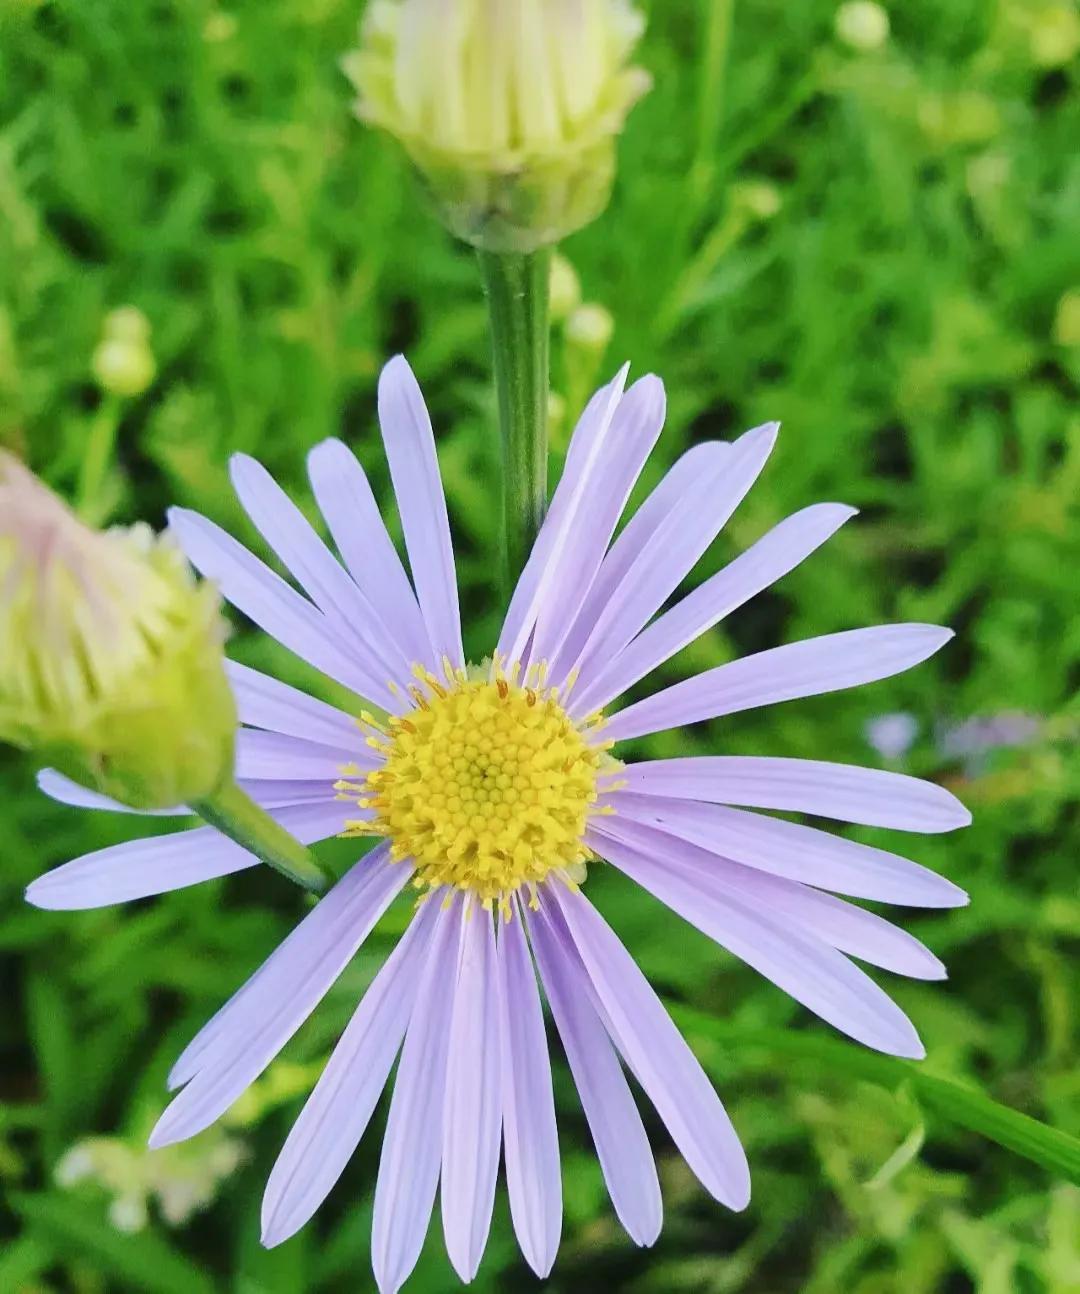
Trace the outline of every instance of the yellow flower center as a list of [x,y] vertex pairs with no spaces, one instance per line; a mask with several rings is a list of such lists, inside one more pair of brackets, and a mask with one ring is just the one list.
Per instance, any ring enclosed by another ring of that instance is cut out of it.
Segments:
[[524,887],[535,897],[535,886],[557,870],[572,883],[582,878],[584,862],[593,856],[582,840],[588,816],[596,800],[598,775],[612,765],[604,743],[594,740],[599,715],[579,726],[560,705],[558,688],[544,688],[542,669],[533,668],[524,682],[495,669],[446,671],[446,684],[423,670],[414,671],[425,686],[410,689],[416,708],[381,725],[365,713],[362,724],[375,730],[367,743],[385,754],[385,763],[365,775],[353,766],[345,767],[338,791],[375,814],[373,820],[348,822],[346,835],[375,834],[389,838],[393,860],[410,859],[416,868],[415,885],[425,890],[449,885],[476,895],[486,908]]

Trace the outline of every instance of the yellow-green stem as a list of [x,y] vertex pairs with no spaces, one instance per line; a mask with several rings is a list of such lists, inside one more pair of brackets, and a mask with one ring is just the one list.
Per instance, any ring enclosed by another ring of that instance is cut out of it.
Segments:
[[328,877],[306,848],[233,782],[229,782],[207,798],[192,805],[197,814],[236,843],[288,878],[309,891],[320,892],[327,887]]
[[527,559],[545,514],[547,497],[547,420],[549,345],[549,279],[550,251],[546,248],[530,254],[478,252],[490,314],[495,385],[497,390],[503,465],[503,577],[508,593],[512,588]]

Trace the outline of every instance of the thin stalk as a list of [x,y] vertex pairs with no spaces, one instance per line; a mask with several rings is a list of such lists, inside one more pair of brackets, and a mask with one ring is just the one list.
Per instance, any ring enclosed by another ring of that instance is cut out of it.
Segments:
[[313,859],[308,850],[252,800],[234,781],[191,806],[197,814],[236,843],[297,884],[310,891],[319,892],[326,888],[328,879],[324,871]]
[[508,594],[526,562],[545,514],[547,495],[547,420],[549,349],[549,249],[527,254],[478,252],[490,314],[494,375],[498,401],[503,470],[503,579]]
[[102,495],[103,488],[113,459],[121,412],[121,403],[115,396],[105,395],[92,420],[86,440],[80,469],[77,500],[77,509],[80,515],[91,524],[100,524],[105,518]]

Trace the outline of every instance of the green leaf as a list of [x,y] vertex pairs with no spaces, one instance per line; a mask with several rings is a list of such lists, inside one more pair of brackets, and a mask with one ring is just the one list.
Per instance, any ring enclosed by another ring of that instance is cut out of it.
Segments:
[[9,1197],[11,1206],[32,1228],[48,1237],[70,1258],[96,1265],[103,1273],[125,1283],[125,1287],[154,1294],[214,1294],[212,1282],[198,1268],[164,1240],[150,1231],[128,1234],[121,1233],[103,1221],[100,1212],[72,1198],[15,1193]]
[[964,1084],[926,1072],[919,1064],[868,1052],[845,1043],[792,1030],[753,1029],[712,1018],[689,1007],[671,1005],[670,1011],[707,1069],[722,1067],[726,1052],[737,1045],[741,1064],[760,1056],[763,1062],[775,1064],[777,1055],[793,1056],[892,1089],[905,1084],[917,1097],[923,1108],[945,1121],[972,1131],[1068,1180],[1080,1184],[1080,1139],[1013,1109]]

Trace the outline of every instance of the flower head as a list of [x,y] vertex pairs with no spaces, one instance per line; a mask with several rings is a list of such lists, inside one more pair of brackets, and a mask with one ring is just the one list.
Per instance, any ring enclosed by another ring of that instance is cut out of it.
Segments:
[[[329,1193],[363,1134],[400,1053],[375,1193],[372,1258],[381,1294],[397,1292],[418,1260],[439,1185],[447,1253],[464,1281],[475,1276],[490,1226],[501,1149],[514,1228],[527,1262],[543,1276],[556,1259],[562,1210],[558,1141],[540,985],[563,1043],[616,1214],[639,1245],[659,1235],[662,1202],[653,1156],[619,1057],[633,1074],[704,1189],[733,1210],[749,1200],[749,1170],[734,1128],[703,1070],[627,951],[583,892],[584,863],[602,859],[844,1033],[882,1051],[915,1058],[923,1052],[912,1023],[852,958],[913,978],[939,979],[944,969],[928,949],[875,914],[826,892],[898,904],[947,907],[966,901],[961,890],[910,860],[768,814],[776,810],[923,832],[950,831],[970,816],[944,788],[895,773],[802,759],[724,755],[619,763],[619,744],[650,733],[885,678],[925,660],[952,635],[932,625],[886,625],[787,644],[677,682],[604,717],[619,695],[810,555],[854,514],[847,506],[820,503],[793,515],[667,610],[663,608],[757,478],[776,440],[776,424],[686,451],[615,537],[621,514],[663,424],[664,388],[651,376],[624,390],[625,371],[593,397],[573,434],[563,475],[488,662],[470,666],[463,654],[452,545],[431,426],[415,378],[400,358],[383,370],[379,414],[412,577],[404,570],[357,459],[337,440],[315,447],[308,461],[313,489],[341,562],[258,463],[237,457],[232,478],[247,514],[306,592],[296,592],[208,519],[178,509],[171,523],[190,558],[244,614],[358,697],[349,714],[243,666],[230,667],[242,720],[237,771],[252,794],[302,839],[372,833],[378,840],[184,1050],[169,1078],[177,1092],[151,1137],[166,1146],[208,1127],[240,1097],[307,1018],[395,897],[411,884],[421,891],[406,932],[362,999],[292,1130],[270,1177],[263,1205],[263,1243],[275,1245],[301,1228]],[[257,861],[207,828],[112,848],[69,863],[31,885],[30,901],[55,909],[103,905],[220,876]],[[51,796],[85,805],[86,795],[50,772],[42,783]]]
[[493,251],[530,251],[554,241],[593,219],[606,205],[614,168],[614,142],[633,103],[649,88],[646,73],[625,63],[643,27],[640,17],[625,0],[374,0],[364,21],[361,48],[348,55],[342,66],[358,92],[357,115],[400,139],[428,185],[448,226],[462,239]]
[[207,795],[230,771],[236,718],[223,660],[224,627],[215,590],[195,584],[186,561],[171,539],[158,539],[145,526],[96,532],[83,525],[47,487],[10,455],[0,454],[0,739],[37,750],[76,779],[135,808],[162,808]]

